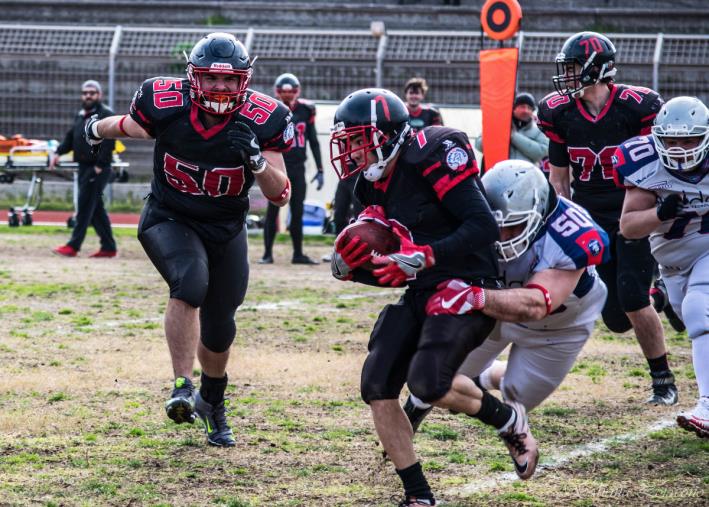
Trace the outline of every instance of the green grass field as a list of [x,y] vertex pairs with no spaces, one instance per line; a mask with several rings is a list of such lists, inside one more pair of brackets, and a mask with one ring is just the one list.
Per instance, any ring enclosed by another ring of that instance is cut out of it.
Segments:
[[[276,246],[276,265],[252,265],[249,294],[237,317],[238,333],[230,361],[229,414],[238,444],[233,450],[207,447],[201,426],[175,425],[164,416],[163,404],[170,391],[171,369],[162,331],[162,315],[167,299],[166,286],[140,249],[133,229],[117,230],[120,255],[117,259],[57,258],[49,250],[68,237],[65,227],[0,228],[0,357],[6,369],[0,379],[0,505],[133,506],[384,506],[401,490],[392,465],[384,460],[366,406],[359,400],[359,376],[371,327],[382,305],[396,300],[399,291],[338,282],[330,276],[329,266],[291,266],[287,236]],[[435,410],[416,437],[416,446],[435,492],[449,506],[508,505],[613,506],[701,506],[709,504],[709,442],[677,428],[671,421],[679,409],[693,405],[696,394],[688,339],[666,327],[672,362],[680,389],[681,407],[661,408],[643,405],[650,384],[644,361],[631,335],[615,335],[600,325],[560,390],[529,416],[546,468],[528,482],[507,479],[512,469],[506,449],[493,432],[472,419]],[[306,253],[319,257],[328,251],[329,238],[315,238],[306,246]],[[253,237],[249,248],[252,262],[261,257],[260,237]],[[96,236],[90,235],[84,248],[89,253],[97,246]]]

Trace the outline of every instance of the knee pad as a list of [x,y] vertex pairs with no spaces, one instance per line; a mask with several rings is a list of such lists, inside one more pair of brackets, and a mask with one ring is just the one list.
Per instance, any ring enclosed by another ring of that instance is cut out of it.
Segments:
[[170,297],[183,301],[196,308],[201,306],[205,298],[207,293],[209,277],[208,272],[208,267],[204,260],[197,258],[189,258],[181,269],[176,269],[172,278],[167,280],[170,288]]
[[407,382],[410,392],[426,403],[431,403],[441,398],[450,390],[457,371],[469,353],[483,342],[494,326],[495,321],[481,314],[459,316],[443,315],[429,316],[424,323],[418,348],[409,366]]
[[617,272],[618,300],[623,311],[630,312],[640,310],[650,305],[649,292],[656,267],[656,263],[650,252],[649,242],[645,239],[639,240],[628,240],[619,235],[618,240],[618,257]]
[[616,333],[623,333],[630,330],[632,328],[632,324],[626,315],[622,311],[612,312],[604,312],[602,314],[602,318],[604,323],[609,330]]
[[228,350],[235,339],[236,331],[236,327],[232,314],[232,318],[209,318],[201,319],[201,343],[210,351],[216,353],[222,353]]
[[443,397],[449,391],[452,386],[452,378],[444,379],[437,379],[425,374],[419,374],[414,377],[409,379],[407,383],[410,392],[422,401],[429,404]]
[[619,275],[618,280],[618,299],[621,307],[624,312],[632,312],[640,310],[650,305],[649,288],[647,284],[640,278],[634,274],[630,273],[624,273]]
[[[693,290],[691,286],[682,302],[682,315],[689,338],[693,339],[709,333],[709,294],[705,294],[702,290]],[[704,289],[709,289],[707,286],[703,286]]]
[[201,242],[195,233],[186,226],[173,222],[161,222],[140,232],[138,238],[150,259],[169,286],[171,298],[178,299],[194,307],[200,307],[207,294],[209,275],[207,255]]

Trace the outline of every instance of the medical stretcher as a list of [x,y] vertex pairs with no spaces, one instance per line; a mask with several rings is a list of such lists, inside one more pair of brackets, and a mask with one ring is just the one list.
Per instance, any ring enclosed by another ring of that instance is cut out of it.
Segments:
[[[19,176],[30,176],[30,181],[24,204],[17,206],[10,206],[8,210],[8,222],[9,226],[29,225],[33,223],[32,214],[41,205],[43,180],[46,175],[53,175],[73,181],[73,204],[75,215],[78,205],[78,164],[71,161],[71,156],[66,155],[61,157],[59,162],[54,169],[49,170],[49,164],[54,150],[45,142],[30,145],[14,146],[5,154],[0,153],[0,183],[11,183]],[[118,155],[114,153],[111,166],[114,171],[124,172],[129,164],[121,161]],[[74,215],[67,220],[67,227],[74,227]]]

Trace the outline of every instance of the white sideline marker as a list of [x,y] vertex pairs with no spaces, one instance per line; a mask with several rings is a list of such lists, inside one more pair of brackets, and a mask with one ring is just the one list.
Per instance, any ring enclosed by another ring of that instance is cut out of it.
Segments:
[[[538,465],[534,477],[537,477],[562,466],[569,462],[578,458],[606,451],[611,445],[631,443],[643,438],[652,433],[675,425],[675,417],[659,419],[647,427],[636,432],[631,432],[590,442],[563,454],[554,455],[544,463]],[[519,479],[514,472],[504,472],[483,480],[474,481],[462,486],[449,490],[448,495],[464,496],[487,490],[513,482]]]

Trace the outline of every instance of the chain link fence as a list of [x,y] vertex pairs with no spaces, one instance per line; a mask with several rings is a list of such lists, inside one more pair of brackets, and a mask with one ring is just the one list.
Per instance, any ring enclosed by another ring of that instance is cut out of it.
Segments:
[[[144,79],[159,75],[184,76],[185,64],[183,52],[188,53],[195,42],[212,30],[208,28],[165,28],[0,25],[0,112],[0,133],[7,135],[18,133],[35,138],[59,138],[70,126],[73,114],[79,106],[79,86],[85,79],[97,79],[104,85],[105,101],[118,112],[125,112],[133,93]],[[390,31],[383,37],[375,38],[369,30],[287,30],[236,29],[229,31],[245,43],[251,55],[258,56],[251,87],[271,94],[274,78],[282,72],[294,72],[303,84],[303,96],[320,101],[339,101],[348,93],[359,88],[379,85],[400,92],[405,81],[415,75],[425,77],[431,87],[427,100],[439,104],[469,106],[479,103],[479,50],[497,47],[498,43],[482,37],[478,32],[444,32]],[[609,34],[618,49],[618,81],[655,88],[666,98],[687,94],[709,101],[709,36],[653,34]],[[530,92],[539,98],[552,90],[551,76],[555,71],[554,58],[569,33],[519,32],[517,39],[506,43],[521,47],[517,89]],[[152,150],[148,143],[129,143],[129,161],[147,164]]]

